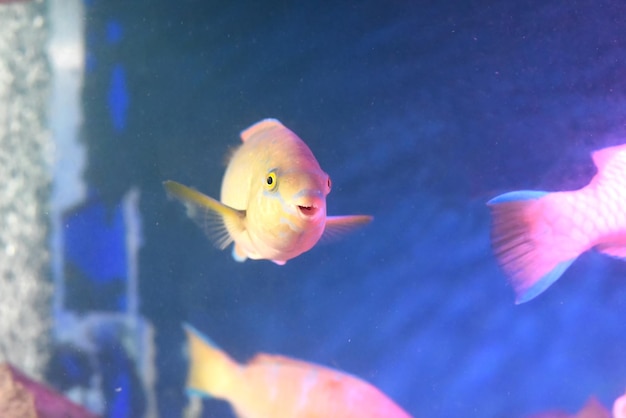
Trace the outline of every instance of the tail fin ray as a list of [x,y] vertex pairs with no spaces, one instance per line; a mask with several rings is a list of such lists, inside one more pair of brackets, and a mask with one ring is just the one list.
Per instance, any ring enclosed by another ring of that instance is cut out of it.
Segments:
[[[516,303],[522,303],[530,300],[539,295],[557,280],[579,255],[583,251],[570,244],[566,246],[560,245],[568,238],[567,231],[562,231],[552,223],[555,209],[554,194],[536,191],[518,191],[500,195],[488,202],[493,218],[491,237],[495,254],[500,264],[509,277],[516,294]],[[568,216],[565,212],[561,216]]]

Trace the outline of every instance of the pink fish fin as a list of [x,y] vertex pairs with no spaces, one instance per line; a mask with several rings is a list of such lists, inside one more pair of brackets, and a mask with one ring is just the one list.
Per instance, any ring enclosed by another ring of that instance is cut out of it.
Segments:
[[578,254],[563,260],[563,251],[555,251],[551,235],[544,236],[534,231],[535,224],[542,220],[542,212],[545,208],[541,200],[550,193],[535,191],[515,191],[498,196],[488,202],[493,218],[491,234],[492,247],[500,264],[509,277],[516,294],[516,303],[522,303],[532,299],[540,294],[556,281],[578,256]]
[[611,413],[598,400],[595,396],[591,396],[587,402],[584,406],[575,416],[575,418],[611,418]]
[[189,324],[184,323],[183,327],[187,336],[189,359],[189,370],[187,380],[187,391],[190,396],[213,397],[223,399],[232,390],[233,384],[236,380],[240,366],[207,337],[205,336]]
[[597,169],[597,172],[591,180],[589,184],[596,188],[598,184],[601,184],[605,177],[605,172],[607,171],[607,167],[617,160],[616,155],[625,151],[626,151],[626,143],[625,145],[621,145],[609,147],[592,152],[592,159]]
[[626,144],[622,144],[624,145],[620,145],[609,147],[592,152],[592,159],[599,172],[603,170],[606,165],[611,162],[616,154],[626,151]]
[[240,262],[244,262],[246,261],[248,257],[247,255],[240,246],[239,244],[235,243],[235,245],[233,245],[232,252],[232,256],[235,261]]
[[626,259],[626,246],[622,243],[621,245],[617,244],[610,244],[598,245],[596,248],[598,251],[609,256],[622,259]]
[[173,197],[183,203],[187,211],[187,215],[198,225],[219,249],[224,249],[234,240],[229,233],[229,228],[234,231],[243,231],[245,228],[245,211],[235,209],[228,206],[195,190],[173,181],[165,181],[163,184],[169,196]]
[[249,365],[278,366],[290,367],[295,369],[312,370],[331,370],[323,366],[313,363],[306,362],[302,360],[295,359],[280,355],[262,353],[258,353],[246,364]]
[[279,129],[286,129],[282,123],[276,119],[268,118],[269,119],[264,119],[254,124],[241,132],[240,136],[243,142],[246,142],[250,138],[263,132]]
[[348,215],[346,216],[328,216],[326,219],[325,229],[321,238],[321,242],[327,243],[333,241],[358,228],[369,223],[373,220],[373,216],[367,215]]
[[566,412],[558,410],[547,410],[549,411],[544,411],[539,413],[528,416],[525,418],[571,418],[570,414]]
[[284,260],[270,260],[276,264],[281,266],[286,264],[286,261]]
[[613,417],[616,418],[626,418],[626,394],[624,394],[616,399],[613,405],[612,411],[613,413]]

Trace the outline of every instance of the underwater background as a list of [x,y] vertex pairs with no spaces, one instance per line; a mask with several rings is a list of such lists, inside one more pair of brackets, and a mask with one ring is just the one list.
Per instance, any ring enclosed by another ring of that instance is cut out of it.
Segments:
[[[405,2],[258,2],[85,0],[86,61],[81,136],[88,155],[83,177],[89,188],[88,204],[74,210],[103,220],[112,236],[123,234],[115,226],[121,203],[129,190],[138,190],[142,245],[137,257],[138,311],[154,328],[154,397],[160,417],[179,417],[188,402],[184,390],[187,369],[182,322],[194,325],[240,362],[259,352],[275,353],[326,365],[367,379],[415,417],[524,417],[553,408],[575,413],[593,394],[607,406],[626,389],[626,295],[626,263],[592,252],[582,255],[555,285],[533,301],[515,306],[513,291],[495,260],[489,241],[490,215],[485,202],[503,192],[522,189],[567,190],[585,186],[594,173],[591,151],[626,142],[626,2],[605,0]],[[216,250],[178,204],[168,199],[161,182],[174,179],[217,198],[229,150],[239,144],[239,131],[266,117],[277,118],[307,143],[334,184],[328,199],[328,214],[373,214],[375,222],[335,242],[318,246],[281,267],[266,261],[235,262],[228,251]],[[110,243],[118,238],[76,227],[67,237],[67,258],[78,260],[67,288],[68,305],[81,312],[117,310],[127,267],[123,248]],[[111,390],[105,416],[139,416],[147,412],[144,394]],[[203,417],[234,417],[227,403],[205,399]],[[100,359],[109,371],[131,368],[128,357]],[[87,262],[83,256],[85,237],[105,242]],[[133,386],[132,374],[110,387]]]

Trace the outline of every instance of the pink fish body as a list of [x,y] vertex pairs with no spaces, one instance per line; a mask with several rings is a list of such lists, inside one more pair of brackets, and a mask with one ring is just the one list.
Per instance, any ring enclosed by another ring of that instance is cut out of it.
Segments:
[[613,418],[626,418],[626,394],[623,394],[623,395],[617,398],[614,403],[613,406],[612,410],[613,414]]
[[238,416],[244,418],[346,418],[350,417],[369,418],[409,418],[408,414],[375,387],[356,377],[325,367],[276,355],[259,354],[248,363],[243,365],[236,362],[190,326],[185,327],[189,343],[190,367],[187,387],[190,395],[209,396],[228,401]]
[[492,244],[499,263],[510,278],[517,296],[516,303],[523,303],[539,295],[558,279],[580,254],[593,248],[612,257],[626,258],[626,144],[595,151],[592,156],[597,172],[588,185],[579,190],[558,192],[519,191],[507,193],[496,197],[488,202],[493,215]]
[[[562,411],[552,411],[535,414],[527,418],[611,418],[611,413],[598,401],[596,397],[591,396],[581,410],[573,415]],[[614,415],[614,418],[626,418],[622,415]]]

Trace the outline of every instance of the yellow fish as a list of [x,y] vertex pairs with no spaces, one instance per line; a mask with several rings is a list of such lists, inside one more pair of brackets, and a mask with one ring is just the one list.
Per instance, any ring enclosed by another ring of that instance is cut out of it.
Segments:
[[275,355],[259,354],[248,363],[244,365],[237,363],[228,355],[214,346],[210,341],[189,325],[185,325],[185,329],[189,343],[190,365],[187,386],[189,395],[209,396],[228,401],[239,417],[254,418],[346,418],[350,417],[369,418],[409,418],[411,416],[375,387],[356,377],[319,365]]
[[223,178],[221,190],[221,202],[174,181],[163,182],[168,194],[178,199],[186,206],[189,216],[199,224],[221,250],[234,242],[233,256],[238,262],[248,259],[269,259],[280,265],[312,248],[322,236],[331,235],[370,222],[373,217],[365,215],[326,216],[326,197],[331,189],[331,178],[322,170],[310,149],[298,136],[275,119],[264,119],[240,133],[243,144],[236,149],[231,158]]

